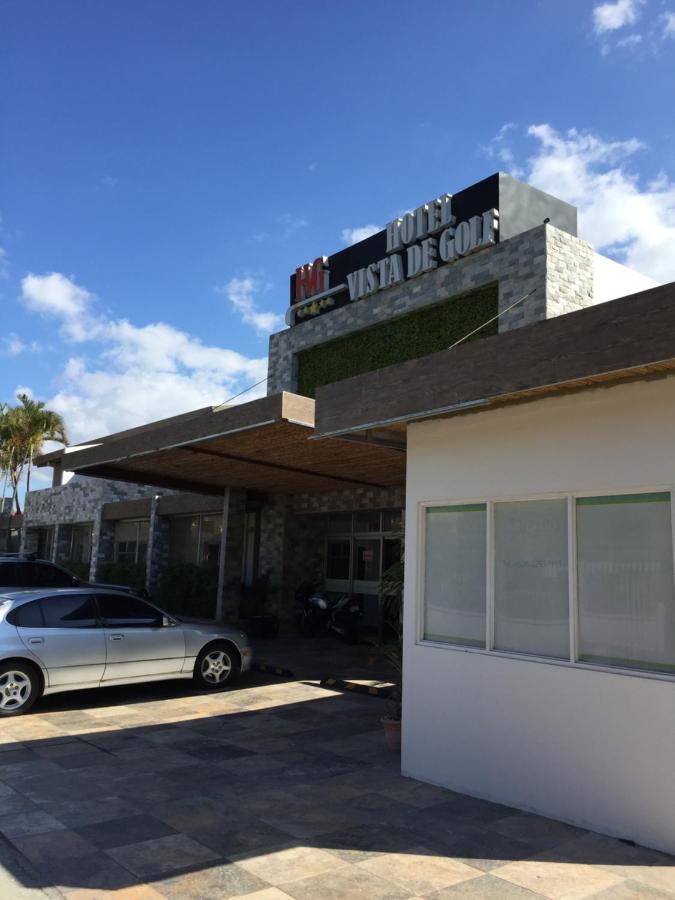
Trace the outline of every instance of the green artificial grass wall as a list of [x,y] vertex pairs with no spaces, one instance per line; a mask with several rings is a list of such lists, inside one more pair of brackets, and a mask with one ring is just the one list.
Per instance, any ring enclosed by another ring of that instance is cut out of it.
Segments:
[[[298,354],[298,393],[313,398],[318,387],[360,374],[443,350],[496,315],[498,311],[498,286],[494,284],[476,291],[456,297],[440,304],[406,315],[302,352]],[[498,323],[494,321],[467,340],[472,340],[497,333]]]

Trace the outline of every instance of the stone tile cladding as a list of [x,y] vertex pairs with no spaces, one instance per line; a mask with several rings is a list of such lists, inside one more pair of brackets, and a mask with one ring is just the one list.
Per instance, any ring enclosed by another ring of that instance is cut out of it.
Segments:
[[540,289],[526,301],[503,315],[498,323],[501,332],[593,304],[593,254],[589,244],[550,225],[541,225],[487,249],[392,288],[271,336],[269,345],[268,394],[297,390],[297,354],[303,350],[442,301],[492,283],[498,283],[500,311],[534,288]]
[[153,487],[136,485],[102,479],[75,476],[67,484],[31,492],[26,496],[24,525],[28,528],[70,523],[95,522],[104,503],[120,500],[127,500],[153,496],[160,494],[175,493]]

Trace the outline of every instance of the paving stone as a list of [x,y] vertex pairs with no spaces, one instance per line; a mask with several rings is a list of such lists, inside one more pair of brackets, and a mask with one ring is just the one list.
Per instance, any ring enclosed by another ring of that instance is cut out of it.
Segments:
[[[23,812],[17,812],[0,816],[0,832],[9,838],[41,833],[66,828],[63,823],[40,809],[35,808],[31,811]],[[0,808],[4,813],[5,809],[4,803],[0,802]]]
[[105,852],[117,862],[136,875],[144,879],[167,874],[185,868],[207,864],[218,859],[218,854],[181,833],[157,839],[145,841],[109,849]]
[[415,895],[428,893],[481,876],[481,872],[458,860],[436,855],[426,848],[418,847],[406,853],[381,855],[358,863],[358,868],[391,881]]
[[488,900],[541,900],[543,895],[487,874],[435,892],[431,896],[435,900]]
[[625,879],[601,868],[565,861],[559,858],[548,858],[543,854],[528,860],[514,861],[492,871],[492,876],[542,894],[552,900],[583,900],[596,894],[600,891],[620,885]]
[[246,858],[264,851],[288,846],[291,841],[288,833],[261,820],[247,816],[237,811],[217,827],[191,831],[190,835],[196,840],[220,855],[233,859]]
[[414,896],[411,892],[395,885],[391,882],[359,869],[355,866],[344,866],[329,873],[280,885],[281,889],[296,900],[344,900],[406,900]]
[[107,849],[163,837],[176,833],[172,827],[154,817],[145,815],[136,815],[89,824],[76,830],[78,834],[100,849]]
[[239,864],[245,869],[272,885],[278,885],[284,882],[293,881],[318,875],[329,872],[346,864],[336,856],[318,848],[299,846],[258,855],[250,859],[242,859]]
[[160,895],[171,900],[205,900],[205,898],[227,898],[244,895],[251,897],[269,887],[267,883],[235,863],[214,864],[202,870],[182,874],[175,877],[156,881],[153,886]]

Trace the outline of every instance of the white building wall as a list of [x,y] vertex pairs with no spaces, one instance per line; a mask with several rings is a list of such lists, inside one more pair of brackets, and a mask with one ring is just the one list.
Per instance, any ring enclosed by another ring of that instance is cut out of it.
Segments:
[[549,492],[624,492],[630,489],[671,489],[675,478],[675,378],[603,388],[455,418],[415,424],[408,429],[403,739],[402,770],[407,775],[486,799],[500,802],[675,853],[675,681],[499,654],[417,644],[418,598],[421,583],[418,554],[420,502],[505,498]]
[[594,304],[605,302],[622,297],[658,286],[659,282],[599,253],[593,253],[593,260],[594,265],[593,288]]

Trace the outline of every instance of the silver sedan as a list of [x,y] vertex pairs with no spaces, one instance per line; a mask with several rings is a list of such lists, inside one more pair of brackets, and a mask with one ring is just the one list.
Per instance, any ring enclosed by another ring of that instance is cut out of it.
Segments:
[[88,588],[6,591],[0,595],[0,718],[25,713],[40,696],[63,691],[171,679],[193,679],[199,687],[213,690],[223,688],[250,667],[252,654],[246,635],[239,630],[219,623],[184,619],[169,615],[152,604],[123,592]]

